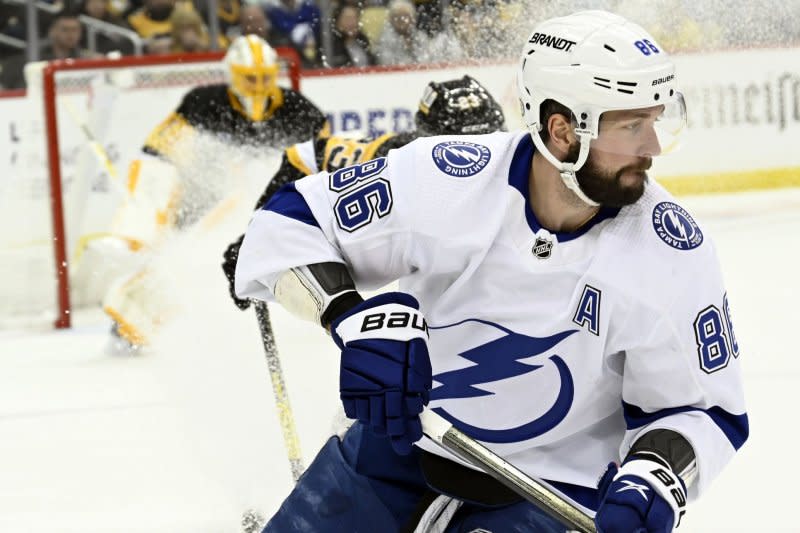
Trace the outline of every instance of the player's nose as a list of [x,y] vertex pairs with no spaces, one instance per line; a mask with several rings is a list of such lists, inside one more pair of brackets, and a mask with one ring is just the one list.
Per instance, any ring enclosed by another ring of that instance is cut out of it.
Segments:
[[654,127],[650,125],[643,134],[644,136],[639,155],[641,157],[656,157],[662,153],[661,145]]

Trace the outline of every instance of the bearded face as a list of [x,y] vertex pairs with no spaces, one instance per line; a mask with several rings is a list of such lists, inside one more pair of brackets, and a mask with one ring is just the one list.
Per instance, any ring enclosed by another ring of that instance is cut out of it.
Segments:
[[[652,167],[652,158],[661,153],[661,147],[654,126],[663,110],[663,106],[655,106],[647,109],[624,111],[614,111],[605,113],[601,119],[598,137],[592,141],[589,156],[585,164],[576,173],[577,180],[584,193],[591,199],[603,205],[611,207],[621,207],[635,203],[643,195],[648,179],[647,171]],[[576,142],[570,146],[567,161],[577,161],[580,145]]]
[[[652,165],[652,156],[637,157],[629,163],[614,167],[603,162],[606,157],[597,151],[592,150],[585,164],[576,173],[577,180],[582,190],[589,198],[602,205],[612,207],[623,207],[634,203],[640,199],[644,192],[648,178],[647,171]],[[568,156],[569,161],[577,160],[580,145],[576,143],[570,149]]]

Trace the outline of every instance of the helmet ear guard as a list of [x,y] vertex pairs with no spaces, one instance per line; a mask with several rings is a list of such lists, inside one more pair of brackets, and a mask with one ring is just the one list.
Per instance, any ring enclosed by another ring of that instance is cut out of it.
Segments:
[[[537,149],[560,173],[566,185],[588,205],[597,205],[580,190],[575,174],[587,161],[591,143],[601,135],[601,117],[608,111],[641,110],[663,106],[664,110],[656,119],[656,123],[665,115],[682,117],[685,125],[685,104],[675,85],[675,68],[668,56],[643,28],[619,16],[601,11],[584,11],[565,17],[550,19],[537,26],[523,48],[517,80],[523,118]],[[542,103],[550,98],[567,107],[576,119],[574,131],[581,145],[578,160],[574,163],[561,162],[549,152],[540,134],[544,125],[540,115]],[[672,127],[673,134],[682,129]]]

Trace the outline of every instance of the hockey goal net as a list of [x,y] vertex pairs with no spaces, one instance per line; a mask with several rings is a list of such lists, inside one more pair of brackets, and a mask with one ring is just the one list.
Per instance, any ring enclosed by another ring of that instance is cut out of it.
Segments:
[[[24,104],[30,109],[28,123],[21,125],[24,143],[20,152],[23,171],[5,180],[0,195],[0,277],[3,287],[0,303],[0,328],[19,327],[52,323],[58,328],[70,327],[72,309],[99,302],[84,298],[70,269],[80,254],[86,240],[106,232],[125,191],[125,176],[131,161],[136,158],[148,133],[175,109],[186,92],[194,86],[224,82],[225,75],[221,51],[206,54],[126,57],[115,59],[72,60],[28,65],[26,71],[28,90]],[[282,66],[279,84],[299,90],[299,63],[297,53],[290,49],[277,49]]]

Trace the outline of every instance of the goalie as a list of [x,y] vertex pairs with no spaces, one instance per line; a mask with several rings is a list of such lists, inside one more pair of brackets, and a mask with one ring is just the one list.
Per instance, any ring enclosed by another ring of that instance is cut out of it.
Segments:
[[239,188],[233,177],[235,168],[250,165],[252,160],[272,153],[276,154],[294,143],[326,133],[328,128],[326,118],[314,104],[298,92],[278,85],[279,64],[277,54],[265,41],[254,35],[238,37],[231,45],[224,58],[227,79],[225,83],[195,87],[186,94],[177,108],[149,134],[142,149],[142,157],[131,164],[128,180],[129,197],[115,217],[112,237],[98,240],[87,248],[88,259],[97,254],[104,256],[125,246],[133,251],[126,265],[133,276],[123,275],[105,295],[103,309],[115,322],[114,331],[132,346],[145,343],[153,324],[165,319],[166,308],[156,295],[160,280],[145,265],[148,255],[140,252],[156,249],[170,229],[188,227],[210,213],[230,209],[231,191]]
[[[184,190],[180,194],[187,196],[195,192],[203,195],[203,191],[187,191],[185,185],[188,180],[206,165],[217,162],[203,148],[214,148],[211,139],[233,146],[258,150],[269,148],[280,150],[328,130],[326,118],[316,106],[300,93],[278,85],[279,64],[276,52],[262,39],[253,35],[238,37],[232,44],[224,58],[227,82],[197,87],[186,94],[178,108],[151,132],[146,140],[142,150],[146,156],[140,159],[139,183],[146,179],[168,180],[165,176],[178,174]],[[208,203],[214,203],[212,198],[205,202],[196,201],[191,212],[184,206],[176,212],[179,224],[190,223],[200,215]],[[204,183],[205,188],[213,188],[213,184]]]

